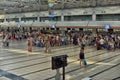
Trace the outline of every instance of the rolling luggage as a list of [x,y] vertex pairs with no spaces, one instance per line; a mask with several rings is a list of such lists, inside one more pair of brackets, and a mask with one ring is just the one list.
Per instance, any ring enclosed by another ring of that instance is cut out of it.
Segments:
[[87,63],[87,62],[84,58],[83,65],[85,65],[86,67]]
[[9,42],[6,42],[6,47],[9,47]]

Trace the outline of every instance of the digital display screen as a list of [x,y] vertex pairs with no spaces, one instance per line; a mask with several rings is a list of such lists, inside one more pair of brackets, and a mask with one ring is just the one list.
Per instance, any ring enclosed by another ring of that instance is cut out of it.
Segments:
[[110,25],[105,25],[104,28],[106,29],[110,29]]
[[55,24],[53,24],[52,23],[51,28],[55,28]]

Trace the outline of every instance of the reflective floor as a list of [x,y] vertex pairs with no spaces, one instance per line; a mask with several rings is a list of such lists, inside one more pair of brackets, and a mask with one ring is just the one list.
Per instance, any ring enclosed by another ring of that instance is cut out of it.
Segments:
[[[8,48],[2,48],[2,39],[0,42],[1,47],[0,48],[0,80],[55,80],[56,70],[52,70],[51,67],[51,57],[54,56],[59,55],[66,54],[69,56],[68,59],[68,64],[66,68],[65,69],[66,71],[65,80],[83,80],[87,77],[92,78],[92,80],[120,80],[120,50],[116,50],[115,52],[111,51],[109,52],[105,50],[96,50],[96,48],[91,46],[87,46],[85,49],[85,56],[88,64],[86,67],[82,66],[80,68],[80,65],[78,59],[79,50],[79,46],[73,46],[73,45],[58,47],[52,47],[51,50],[53,52],[49,53],[45,53],[44,50],[44,48],[34,47],[33,48],[33,52],[31,53],[30,54],[27,50],[26,42],[25,40],[21,41],[10,41],[10,47]],[[60,69],[60,73],[62,74],[62,69]],[[61,79],[59,80],[62,80],[62,76],[61,74]]]

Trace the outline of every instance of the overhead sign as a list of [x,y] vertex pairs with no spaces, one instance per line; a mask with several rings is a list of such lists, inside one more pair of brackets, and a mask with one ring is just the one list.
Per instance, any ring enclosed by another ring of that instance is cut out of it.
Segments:
[[48,3],[55,3],[55,0],[48,0]]

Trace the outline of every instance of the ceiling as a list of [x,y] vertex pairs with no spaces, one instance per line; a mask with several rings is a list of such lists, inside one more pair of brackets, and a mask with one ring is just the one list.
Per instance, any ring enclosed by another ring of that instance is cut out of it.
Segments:
[[[48,10],[49,9],[48,5],[48,3],[49,5],[48,0],[0,0],[0,13],[15,13],[26,12],[37,11],[41,11]],[[88,7],[92,7],[103,6],[120,5],[120,0],[53,0],[54,2],[54,7],[53,5],[52,9],[69,9],[73,8]]]

